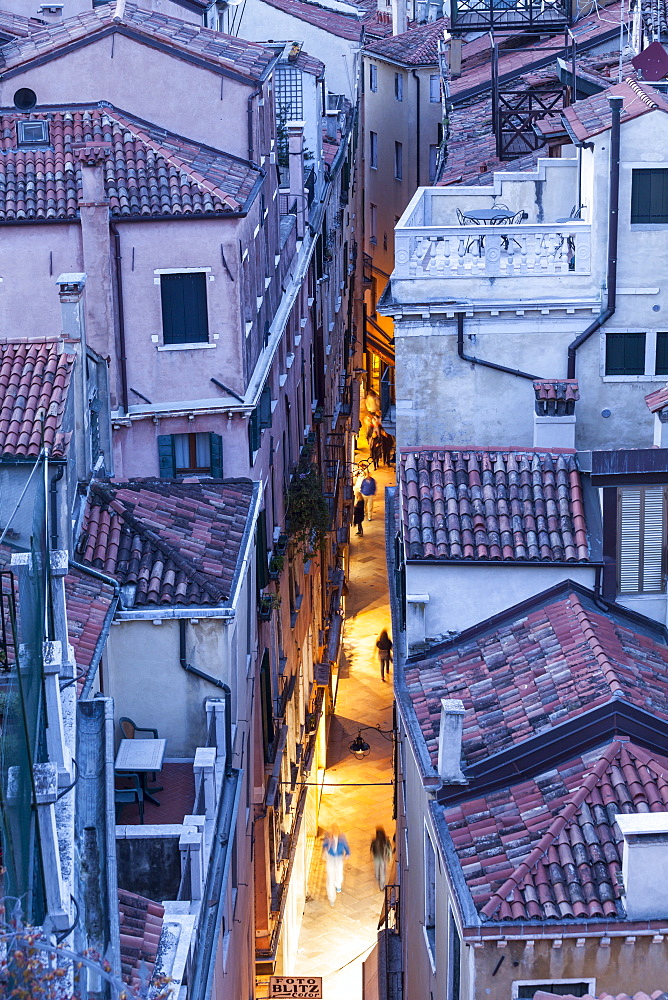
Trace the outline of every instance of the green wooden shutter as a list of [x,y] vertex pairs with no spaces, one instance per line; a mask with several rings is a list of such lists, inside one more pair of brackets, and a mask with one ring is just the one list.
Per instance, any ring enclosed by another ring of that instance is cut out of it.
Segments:
[[257,586],[259,590],[263,589],[269,584],[268,565],[268,553],[266,533],[266,508],[259,513],[256,529],[256,554]]
[[211,476],[215,478],[223,478],[223,454],[222,437],[212,432],[210,436]]
[[657,332],[656,357],[655,374],[660,375],[668,375],[668,332]]
[[606,375],[643,375],[645,371],[645,333],[607,333],[606,338]]
[[251,413],[249,419],[249,442],[250,462],[253,463],[255,452],[260,448],[260,437],[259,412],[256,407]]
[[191,273],[161,275],[161,295],[164,344],[208,342],[208,325],[206,289],[207,275],[204,271]]
[[271,407],[272,399],[270,386],[265,385],[260,396],[259,407],[259,425],[260,429],[266,429],[272,427],[272,411]]
[[637,169],[632,171],[631,223],[646,224],[668,224],[668,171],[664,168],[651,169],[650,168]]
[[174,444],[172,435],[158,435],[158,446],[160,478],[175,478],[175,465]]

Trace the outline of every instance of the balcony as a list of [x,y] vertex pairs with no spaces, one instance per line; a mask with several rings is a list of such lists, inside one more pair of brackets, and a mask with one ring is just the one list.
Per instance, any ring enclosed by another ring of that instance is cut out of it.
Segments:
[[455,278],[534,276],[542,277],[556,275],[590,273],[590,225],[584,222],[570,221],[566,223],[478,226],[448,226],[408,229],[397,232],[395,243],[395,278]]
[[[419,188],[395,229],[395,257],[391,293],[394,302],[456,301],[525,302],[560,301],[598,303],[605,253],[601,246],[597,254],[587,207],[579,205],[577,165],[576,160],[540,159],[534,171],[497,171],[490,186]],[[390,309],[390,297],[381,305]]]

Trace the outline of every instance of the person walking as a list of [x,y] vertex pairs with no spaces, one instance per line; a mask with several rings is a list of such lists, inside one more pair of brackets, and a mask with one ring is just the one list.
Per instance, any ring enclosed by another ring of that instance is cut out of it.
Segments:
[[360,495],[356,501],[353,510],[353,525],[355,525],[357,529],[356,533],[358,537],[363,535],[363,527],[365,508],[365,504],[364,497]]
[[364,479],[360,487],[360,491],[364,499],[365,512],[368,521],[372,521],[374,499],[377,489],[376,481],[367,468]]
[[392,856],[392,848],[391,843],[382,826],[377,826],[375,836],[370,845],[370,850],[374,860],[375,876],[378,882],[379,888],[382,891],[387,883],[387,868]]
[[350,849],[346,838],[340,831],[338,825],[333,824],[329,833],[325,834],[323,842],[323,855],[326,867],[326,886],[327,896],[331,906],[335,905],[336,894],[342,892],[344,859],[350,856]]
[[381,680],[385,682],[385,672],[390,672],[390,662],[392,654],[392,650],[393,644],[386,629],[383,629],[376,643],[379,653],[381,676]]
[[381,437],[381,447],[383,463],[388,467],[391,463],[391,457],[394,450],[395,442],[393,436],[383,430]]

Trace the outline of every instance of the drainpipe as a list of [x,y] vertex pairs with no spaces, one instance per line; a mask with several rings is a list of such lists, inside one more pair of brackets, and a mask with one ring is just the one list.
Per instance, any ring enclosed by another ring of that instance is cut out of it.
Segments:
[[65,465],[61,464],[56,474],[51,481],[50,488],[51,524],[51,546],[53,550],[58,549],[58,529],[57,506],[57,484],[62,479],[65,469]]
[[254,166],[254,152],[253,129],[253,111],[252,104],[253,100],[261,94],[261,88],[258,88],[250,94],[247,100],[248,132],[248,159]]
[[584,343],[612,317],[616,310],[617,268],[618,227],[620,151],[620,117],[623,100],[621,96],[614,95],[608,98],[611,108],[611,141],[609,191],[608,255],[607,272],[607,302],[605,310],[568,346],[567,379],[575,378],[577,349]]
[[186,619],[179,619],[180,666],[187,672],[191,673],[221,689],[225,692],[225,774],[229,776],[232,770],[231,723],[231,690],[229,686],[217,678],[188,663],[186,657]]
[[417,71],[413,68],[412,74],[416,82],[416,98],[417,102],[416,125],[416,186],[420,187],[420,116],[421,112],[420,101],[420,80]]
[[457,338],[458,356],[463,360],[498,371],[510,374],[516,377],[534,381],[540,379],[541,376],[530,374],[520,370],[516,370],[496,363],[482,360],[464,353],[464,321],[465,315],[462,311],[457,313]]
[[120,235],[116,225],[111,223],[110,228],[114,241],[114,255],[116,282],[117,286],[119,336],[120,357],[121,401],[124,413],[127,414],[129,409],[125,332],[122,275],[122,259],[120,239]]

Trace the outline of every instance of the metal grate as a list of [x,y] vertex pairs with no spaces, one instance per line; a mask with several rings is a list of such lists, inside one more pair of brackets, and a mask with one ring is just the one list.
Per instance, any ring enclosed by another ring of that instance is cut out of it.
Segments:
[[295,120],[301,120],[303,116],[302,76],[300,71],[291,67],[280,66],[275,69],[275,84],[276,104],[278,115],[286,121]]
[[565,87],[546,90],[532,91],[499,90],[497,94],[496,122],[497,146],[497,155],[504,160],[520,157],[541,148],[545,140],[534,131],[534,123],[543,118],[555,114],[567,105],[567,95]]

